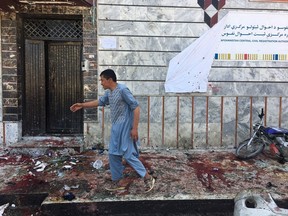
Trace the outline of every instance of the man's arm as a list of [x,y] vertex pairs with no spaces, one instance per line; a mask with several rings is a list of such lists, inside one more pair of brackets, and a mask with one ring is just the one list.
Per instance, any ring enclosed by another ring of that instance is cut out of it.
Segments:
[[133,125],[131,132],[131,138],[135,141],[139,140],[138,139],[138,127],[140,116],[140,109],[138,105],[134,110],[133,113],[134,114]]
[[89,108],[98,107],[99,103],[98,100],[92,100],[94,101],[90,101],[82,103],[76,103],[71,106],[70,109],[73,112],[75,112],[83,108]]

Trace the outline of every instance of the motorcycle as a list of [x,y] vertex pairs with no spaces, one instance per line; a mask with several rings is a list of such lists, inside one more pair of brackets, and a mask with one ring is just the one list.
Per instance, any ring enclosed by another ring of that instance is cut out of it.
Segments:
[[279,162],[284,163],[288,161],[288,129],[281,128],[277,127],[268,127],[264,126],[264,120],[263,118],[265,114],[262,107],[261,113],[258,113],[258,117],[260,118],[260,121],[253,125],[253,133],[251,137],[241,142],[236,149],[236,157],[244,160],[253,158],[260,154],[267,146],[270,153],[277,158]]

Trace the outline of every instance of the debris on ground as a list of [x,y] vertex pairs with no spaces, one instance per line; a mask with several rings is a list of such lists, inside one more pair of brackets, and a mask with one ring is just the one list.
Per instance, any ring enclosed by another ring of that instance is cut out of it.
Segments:
[[0,216],[2,216],[5,210],[9,205],[9,203],[7,203],[0,206]]
[[[0,194],[19,193],[48,193],[47,201],[54,202],[60,202],[64,200],[68,192],[72,193],[75,200],[132,200],[147,199],[151,200],[182,199],[233,199],[241,190],[258,187],[268,192],[278,199],[287,199],[287,187],[288,172],[286,164],[281,164],[271,158],[261,155],[254,159],[243,161],[236,158],[232,151],[194,151],[182,150],[156,151],[150,150],[142,151],[140,158],[147,170],[156,180],[154,189],[145,195],[144,182],[128,164],[124,162],[125,167],[123,183],[126,190],[119,192],[110,192],[104,189],[111,184],[111,176],[107,151],[89,150],[79,153],[72,150],[59,151],[52,149],[41,155],[34,156],[9,154],[6,150],[0,157],[5,159],[0,159],[0,178],[4,180],[0,182]],[[95,161],[100,164],[95,165]]]

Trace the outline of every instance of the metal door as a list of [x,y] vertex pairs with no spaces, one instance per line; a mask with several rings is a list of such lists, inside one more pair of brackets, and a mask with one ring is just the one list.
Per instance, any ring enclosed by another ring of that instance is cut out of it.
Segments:
[[35,40],[25,40],[25,98],[23,118],[23,131],[24,135],[66,134],[83,134],[83,115],[82,111],[73,113],[68,109],[72,104],[83,99],[82,89],[81,60],[82,47],[80,42],[47,42]]
[[47,84],[47,130],[46,128],[47,133],[82,133],[82,112],[72,113],[69,108],[74,103],[82,100],[82,95],[81,58],[81,49],[82,51],[81,43],[77,42],[52,42],[48,44],[48,51]]
[[25,135],[36,135],[45,133],[46,123],[46,111],[45,90],[45,67],[44,42],[35,40],[26,40],[25,45],[25,97],[23,111],[23,131]]

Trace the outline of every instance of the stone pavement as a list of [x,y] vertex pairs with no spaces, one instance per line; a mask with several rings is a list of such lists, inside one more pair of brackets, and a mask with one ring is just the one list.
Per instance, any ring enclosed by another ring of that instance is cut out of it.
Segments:
[[[179,150],[142,150],[140,158],[149,172],[157,179],[154,189],[148,193],[144,193],[144,187],[143,180],[127,165],[125,172],[124,184],[127,189],[123,191],[109,192],[104,189],[111,184],[107,151],[89,150],[79,153],[72,149],[67,148],[62,150],[48,149],[42,154],[35,155],[17,154],[2,149],[0,153],[0,206],[9,201],[10,207],[6,210],[11,212],[26,199],[35,200],[38,206],[42,203],[42,207],[35,210],[31,215],[39,215],[43,209],[47,211],[49,205],[73,203],[93,203],[137,201],[182,201],[192,200],[196,201],[211,200],[233,200],[237,194],[245,189],[259,189],[271,193],[274,199],[287,203],[288,199],[287,193],[288,189],[288,163],[282,164],[278,162],[268,154],[263,154],[254,159],[243,161],[237,159],[232,151],[209,150],[205,151]],[[95,169],[92,165],[95,160],[100,160],[104,163],[100,169]],[[91,205],[84,210],[90,212],[100,211],[95,205]],[[33,194],[39,194],[38,198],[33,198]],[[15,194],[18,195],[16,200]]]

